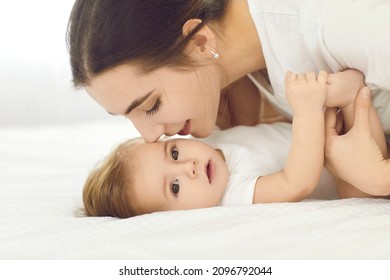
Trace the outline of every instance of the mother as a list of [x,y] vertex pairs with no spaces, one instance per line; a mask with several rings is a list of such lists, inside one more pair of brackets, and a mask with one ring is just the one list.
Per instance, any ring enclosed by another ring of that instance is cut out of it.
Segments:
[[[292,117],[284,93],[284,77],[287,70],[295,72],[321,71],[336,72],[348,68],[356,68],[365,75],[366,82],[373,92],[373,102],[378,111],[385,131],[390,133],[390,30],[387,26],[390,2],[386,0],[368,1],[340,0],[282,0],[278,1],[254,0],[157,0],[153,1],[137,0],[97,0],[93,1],[77,0],[71,13],[68,31],[68,41],[74,85],[85,87],[90,96],[110,113],[116,115],[123,115],[130,119],[146,141],[155,141],[163,134],[191,134],[197,137],[208,136],[215,125],[220,103],[221,91],[248,74],[254,83],[278,110],[287,117]],[[228,104],[229,108],[243,101],[243,108],[254,104],[251,99],[240,98]],[[268,73],[261,76],[258,70]],[[330,99],[326,106],[332,106]]]

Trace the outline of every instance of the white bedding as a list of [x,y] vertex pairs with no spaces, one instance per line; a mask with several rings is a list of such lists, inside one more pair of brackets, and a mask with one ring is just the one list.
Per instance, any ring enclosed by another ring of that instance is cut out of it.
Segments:
[[22,127],[4,127],[0,129],[0,259],[390,259],[390,201],[378,199],[356,199],[256,205],[227,208],[221,207],[188,211],[157,213],[123,220],[109,217],[75,217],[75,211],[82,206],[81,197],[82,186],[89,170],[118,142],[138,134],[128,121],[111,118],[111,121],[104,120],[71,124]]

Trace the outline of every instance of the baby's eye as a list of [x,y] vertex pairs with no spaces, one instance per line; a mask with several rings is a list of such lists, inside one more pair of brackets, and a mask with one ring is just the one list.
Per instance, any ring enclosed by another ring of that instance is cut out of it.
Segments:
[[177,146],[173,146],[171,150],[171,155],[174,160],[177,160],[179,156],[179,152],[177,148],[175,147]]
[[171,186],[171,190],[174,196],[177,196],[180,190],[180,186],[178,180],[176,179],[172,182]]

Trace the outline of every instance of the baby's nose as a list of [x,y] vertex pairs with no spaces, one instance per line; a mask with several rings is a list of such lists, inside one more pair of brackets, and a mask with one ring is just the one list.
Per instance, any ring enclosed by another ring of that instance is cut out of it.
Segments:
[[186,170],[187,173],[190,178],[194,178],[197,177],[198,172],[197,171],[197,161],[194,159],[192,159],[185,162],[185,166]]

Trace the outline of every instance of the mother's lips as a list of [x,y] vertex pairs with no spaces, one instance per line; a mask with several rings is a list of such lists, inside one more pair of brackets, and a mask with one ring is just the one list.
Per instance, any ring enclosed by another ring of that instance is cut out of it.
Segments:
[[177,133],[180,135],[186,135],[190,134],[191,130],[191,125],[189,120],[187,120],[184,125],[184,127]]

